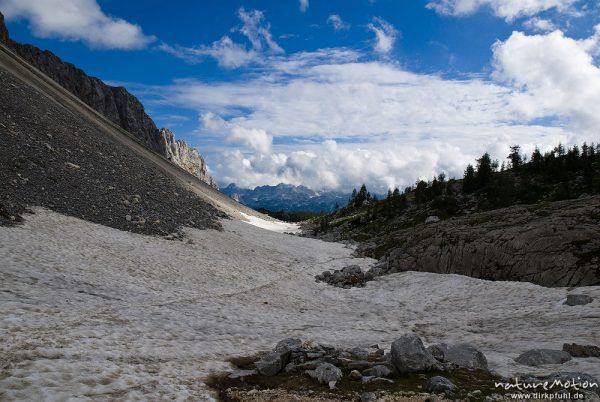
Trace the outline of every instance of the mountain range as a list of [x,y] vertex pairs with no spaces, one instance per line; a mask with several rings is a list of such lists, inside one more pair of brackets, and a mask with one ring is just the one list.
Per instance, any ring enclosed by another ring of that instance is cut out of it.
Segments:
[[222,192],[237,201],[245,205],[254,209],[264,209],[272,211],[301,212],[330,212],[336,209],[336,205],[341,208],[347,204],[350,194],[342,192],[330,191],[315,191],[303,186],[297,186],[281,183],[275,186],[260,186],[250,189],[237,187],[233,182],[226,187],[221,189]]

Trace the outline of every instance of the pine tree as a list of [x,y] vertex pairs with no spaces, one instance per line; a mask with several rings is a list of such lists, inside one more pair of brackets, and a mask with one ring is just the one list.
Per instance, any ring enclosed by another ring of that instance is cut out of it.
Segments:
[[469,163],[465,171],[463,181],[463,187],[462,189],[463,193],[471,193],[476,189],[475,176],[475,171],[472,165],[470,164]]

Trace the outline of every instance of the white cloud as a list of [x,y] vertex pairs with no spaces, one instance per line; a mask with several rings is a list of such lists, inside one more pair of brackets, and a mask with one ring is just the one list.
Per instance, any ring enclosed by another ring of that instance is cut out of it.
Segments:
[[508,21],[512,21],[516,18],[536,15],[546,10],[555,9],[561,12],[570,11],[572,7],[579,0],[432,0],[427,5],[428,8],[432,9],[441,14],[457,16],[462,16],[472,14],[482,8],[490,8],[494,14]]
[[104,14],[96,0],[0,0],[0,8],[7,19],[28,19],[33,35],[46,38],[51,37],[74,41],[81,41],[94,48],[129,49],[137,49],[146,47],[150,43],[156,39],[152,36],[146,36],[138,25]]
[[301,13],[302,12],[306,12],[309,6],[309,0],[299,0],[299,5]]
[[549,20],[537,17],[533,17],[525,21],[523,24],[524,27],[536,32],[548,32],[556,30],[557,28],[553,22]]
[[274,40],[270,31],[270,24],[265,20],[264,13],[258,10],[253,10],[246,12],[243,7],[238,10],[238,15],[243,24],[243,25],[236,30],[246,36],[251,43],[253,48],[258,51],[262,50],[264,46],[271,51],[275,53],[283,53],[284,51]]
[[283,53],[284,51],[274,40],[270,31],[270,25],[265,19],[263,12],[256,10],[247,11],[243,8],[238,9],[238,16],[243,25],[231,29],[232,32],[238,32],[247,38],[251,46],[250,50],[243,44],[234,42],[229,36],[225,35],[219,40],[214,42],[209,46],[203,45],[187,47],[163,43],[157,48],[190,63],[198,63],[203,61],[207,57],[211,57],[215,59],[221,67],[230,69],[239,68],[247,65],[253,62],[259,62],[261,55],[265,50],[271,53]]
[[233,42],[229,36],[223,36],[220,40],[213,42],[211,46],[202,45],[194,47],[171,46],[164,43],[157,48],[184,60],[190,63],[196,63],[200,62],[206,57],[211,57],[215,59],[221,67],[228,68],[238,68],[248,64],[256,57],[256,53],[252,50],[247,50],[243,45]]
[[339,31],[346,30],[350,29],[350,24],[342,20],[340,16],[336,14],[333,14],[328,17],[327,22],[329,24],[333,27],[335,31]]
[[411,73],[392,63],[362,60],[361,54],[347,49],[322,49],[316,52],[297,53],[287,56],[271,55],[256,69],[234,81],[210,83],[194,80],[180,80],[167,87],[156,88],[154,92],[160,102],[196,110],[201,115],[201,125],[198,131],[199,147],[205,152],[210,147],[209,160],[217,178],[223,182],[234,181],[243,186],[280,183],[303,184],[316,189],[325,188],[350,189],[365,181],[374,190],[384,192],[390,186],[407,186],[419,178],[430,178],[443,171],[451,175],[460,175],[466,164],[488,151],[496,158],[505,158],[510,144],[519,143],[527,153],[537,145],[547,149],[559,142],[570,143],[583,139],[570,134],[567,128],[530,125],[530,119],[542,115],[528,116],[514,100],[521,90],[480,79],[451,80],[432,75]]
[[578,129],[595,133],[600,125],[600,115],[597,111],[597,106],[600,102],[600,70],[595,63],[593,56],[597,52],[600,35],[597,27],[596,33],[588,39],[576,40],[565,36],[562,32],[558,31],[543,35],[528,35],[515,31],[506,41],[497,43],[494,48],[495,77],[510,84],[519,91],[511,100],[513,107],[526,117],[530,119],[554,116],[571,123]]
[[385,54],[390,53],[393,48],[399,33],[392,25],[379,17],[375,17],[373,20],[373,23],[368,23],[367,28],[374,32],[376,37],[375,40],[374,48],[377,52],[381,54]]
[[253,151],[259,154],[268,154],[271,152],[272,136],[268,135],[266,131],[262,129],[250,129],[237,126],[233,126],[231,129],[231,134],[227,137],[227,141],[242,144],[248,147]]

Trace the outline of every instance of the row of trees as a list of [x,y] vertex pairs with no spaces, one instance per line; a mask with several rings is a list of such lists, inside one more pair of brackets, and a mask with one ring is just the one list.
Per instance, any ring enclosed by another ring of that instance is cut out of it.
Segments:
[[366,206],[376,215],[394,216],[400,214],[411,202],[419,205],[429,203],[432,207],[450,214],[456,213],[466,201],[475,199],[480,209],[488,209],[512,205],[516,203],[531,203],[543,200],[552,201],[577,197],[582,194],[600,194],[600,144],[584,145],[565,148],[561,143],[551,151],[543,153],[536,148],[529,158],[522,154],[520,145],[511,146],[506,160],[500,164],[487,153],[478,158],[475,165],[469,164],[466,169],[462,180],[448,179],[443,173],[429,181],[420,180],[413,186],[405,188],[402,193],[398,188],[388,190],[387,198],[377,203],[377,198],[371,195],[364,184],[352,193],[348,206],[343,210],[352,210]]

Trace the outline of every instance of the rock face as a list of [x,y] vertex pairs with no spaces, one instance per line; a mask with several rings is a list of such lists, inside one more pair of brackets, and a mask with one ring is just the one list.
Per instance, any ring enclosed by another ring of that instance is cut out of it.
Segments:
[[89,106],[136,137],[150,148],[208,184],[216,188],[214,181],[209,175],[203,160],[195,149],[189,147],[181,140],[175,140],[173,134],[165,129],[159,130],[151,118],[147,115],[143,106],[140,101],[123,87],[114,87],[106,84],[98,78],[88,76],[85,72],[72,64],[63,61],[55,55],[47,50],[43,51],[32,45],[18,43],[10,39],[2,14],[0,12],[0,41],[21,57],[55,81]]
[[398,371],[400,373],[420,372],[430,370],[439,366],[435,359],[430,352],[426,350],[420,338],[415,333],[408,333],[403,335],[392,343],[391,350],[391,362]]
[[591,296],[579,294],[568,294],[567,299],[564,304],[570,306],[583,305],[591,303],[594,300]]
[[561,350],[543,349],[533,349],[525,352],[515,359],[515,361],[521,364],[529,366],[536,366],[548,364],[561,364],[571,360],[571,355],[566,352]]
[[181,167],[211,186],[218,189],[218,186],[209,173],[203,157],[199,153],[197,149],[188,146],[185,141],[176,139],[173,133],[168,128],[161,128],[159,132],[161,148],[164,147],[164,156],[175,164]]
[[361,253],[366,256],[376,256],[376,250],[388,250],[381,259],[375,275],[380,275],[411,270],[416,271],[459,274],[483,279],[498,280],[525,281],[551,287],[592,286],[600,283],[600,198],[596,196],[529,206],[517,206],[445,220],[434,224],[423,224],[399,230],[377,240],[373,246]]

